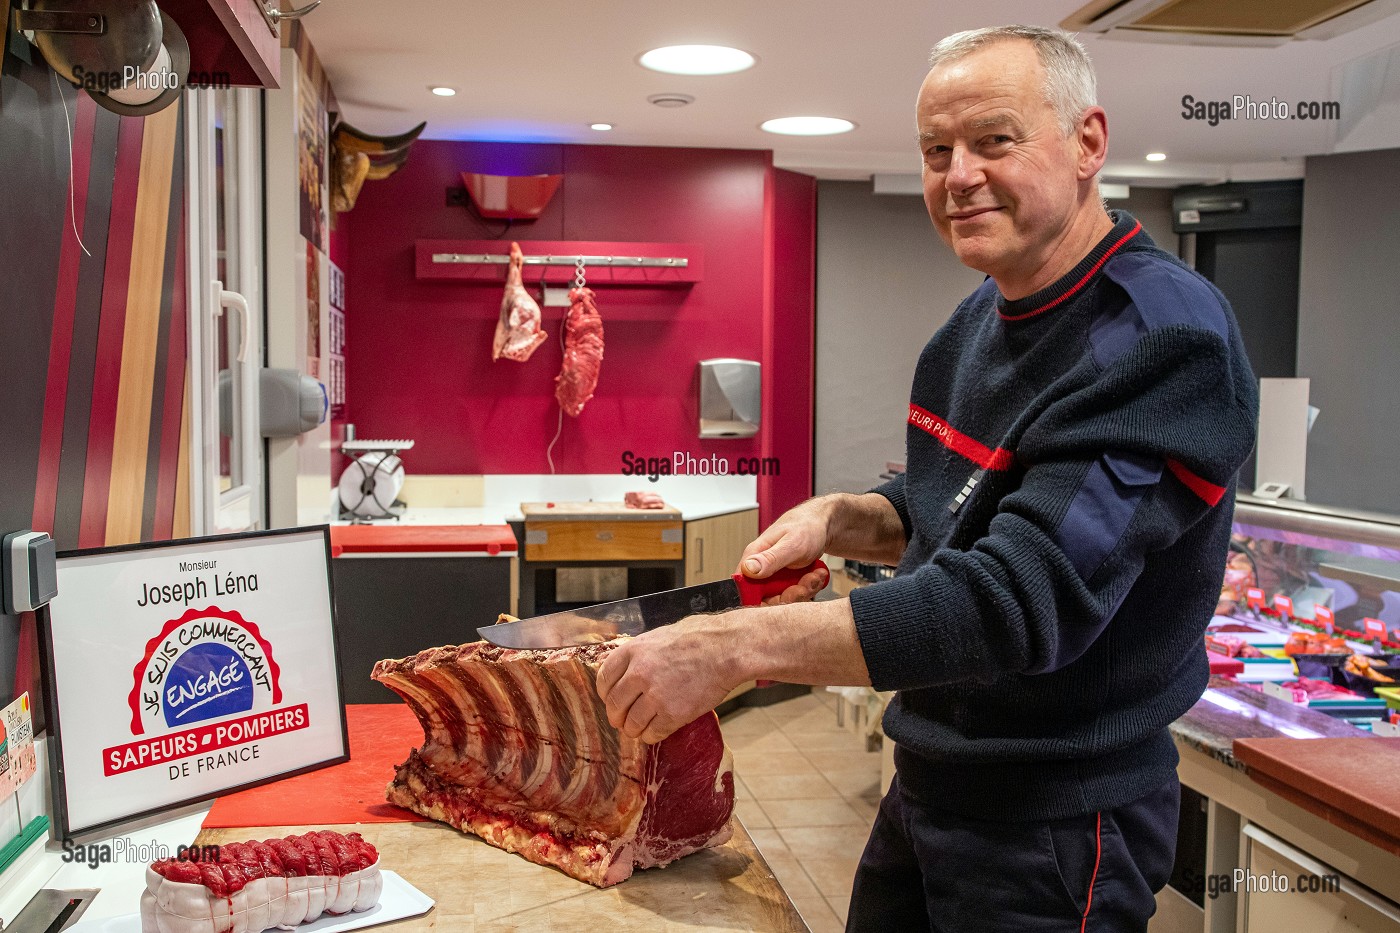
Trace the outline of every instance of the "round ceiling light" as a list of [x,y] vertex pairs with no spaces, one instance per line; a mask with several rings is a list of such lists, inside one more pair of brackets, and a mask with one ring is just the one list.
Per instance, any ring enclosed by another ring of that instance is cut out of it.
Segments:
[[448,97],[455,96],[457,92],[454,88],[443,86],[433,86],[429,88],[434,95],[442,97]]
[[1151,161],[1155,162],[1164,161],[1166,158],[1166,154],[1161,152],[1153,152],[1147,154],[1145,157],[1147,161]]
[[597,131],[609,131],[613,129],[613,125],[609,123],[594,123],[590,124],[590,129]]
[[714,75],[735,73],[752,67],[757,60],[750,53],[734,48],[710,45],[678,45],[653,49],[641,55],[638,60],[642,66],[655,71],[672,74],[689,75]]
[[855,128],[855,124],[845,119],[816,116],[794,116],[767,120],[760,124],[761,129],[768,132],[785,135],[807,136],[830,135],[848,132]]

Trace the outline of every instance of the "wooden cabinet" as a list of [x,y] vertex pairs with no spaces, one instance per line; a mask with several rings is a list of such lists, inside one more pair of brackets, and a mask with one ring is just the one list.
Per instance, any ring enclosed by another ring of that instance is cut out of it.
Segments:
[[734,573],[745,547],[758,536],[758,511],[754,509],[685,522],[685,585],[689,586],[723,579]]
[[682,524],[680,520],[670,521],[603,520],[585,521],[527,521],[525,535],[525,557],[532,561],[569,561],[590,562],[624,560],[679,560],[682,555]]

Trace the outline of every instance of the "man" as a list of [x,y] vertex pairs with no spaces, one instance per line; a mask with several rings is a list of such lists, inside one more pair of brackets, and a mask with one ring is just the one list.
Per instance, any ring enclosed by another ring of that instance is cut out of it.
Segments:
[[955,35],[938,43],[916,105],[925,199],[934,227],[963,263],[989,275],[924,349],[915,372],[907,430],[907,474],[869,493],[815,498],[784,515],[746,549],[743,570],[757,578],[829,553],[899,565],[898,576],[838,600],[806,603],[822,580],[789,589],[781,604],[686,620],[619,647],[600,671],[599,690],[615,726],[654,742],[715,705],[737,684],[757,677],[812,684],[866,684],[899,691],[883,723],[895,745],[896,780],[884,799],[855,880],[848,927],[853,930],[1024,931],[1142,931],[1171,870],[1179,801],[1175,748],[1166,728],[1199,698],[1209,676],[1201,636],[1218,595],[1230,529],[1235,473],[1252,447],[1258,395],[1232,314],[1218,290],[1153,244],[1132,216],[1105,212],[1094,181],[1107,153],[1106,113],[1095,104],[1093,71],[1081,46],[1062,31],[1005,26]]

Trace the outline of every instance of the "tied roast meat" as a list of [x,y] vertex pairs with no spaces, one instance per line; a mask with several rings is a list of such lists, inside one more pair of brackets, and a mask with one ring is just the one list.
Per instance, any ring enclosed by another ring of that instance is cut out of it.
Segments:
[[565,319],[565,345],[561,370],[556,379],[556,397],[562,409],[571,416],[577,417],[592,397],[596,386],[604,350],[603,324],[595,303],[595,294],[590,288],[579,286],[570,291],[570,307]]
[[204,857],[197,861],[175,858],[157,860],[146,869],[146,890],[141,897],[141,933],[254,933],[273,928],[290,929],[326,914],[335,915],[368,910],[378,903],[382,887],[378,851],[357,833],[343,834],[331,831],[316,831],[275,839],[218,845],[216,858]]
[[733,768],[714,713],[707,713],[654,746],[625,736],[610,726],[595,687],[596,671],[618,641],[552,650],[508,650],[482,642],[430,649],[404,659],[379,661],[371,675],[401,696],[423,723],[425,743],[410,753],[387,788],[388,801],[476,835],[491,844],[601,888],[623,881],[637,868],[663,866],[689,853],[723,844],[730,837],[734,795]]
[[525,363],[547,336],[542,328],[540,308],[524,287],[522,280],[523,254],[517,242],[512,242],[506,284],[502,300],[500,318],[497,323],[493,347],[493,361],[503,358]]

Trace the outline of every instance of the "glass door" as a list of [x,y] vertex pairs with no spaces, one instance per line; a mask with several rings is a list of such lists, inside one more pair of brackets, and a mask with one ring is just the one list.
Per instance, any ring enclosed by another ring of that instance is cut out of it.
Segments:
[[258,424],[258,373],[262,365],[262,199],[260,161],[262,120],[260,92],[252,89],[186,90],[189,181],[190,354],[193,419],[191,525],[194,535],[250,530],[264,527],[263,447]]

